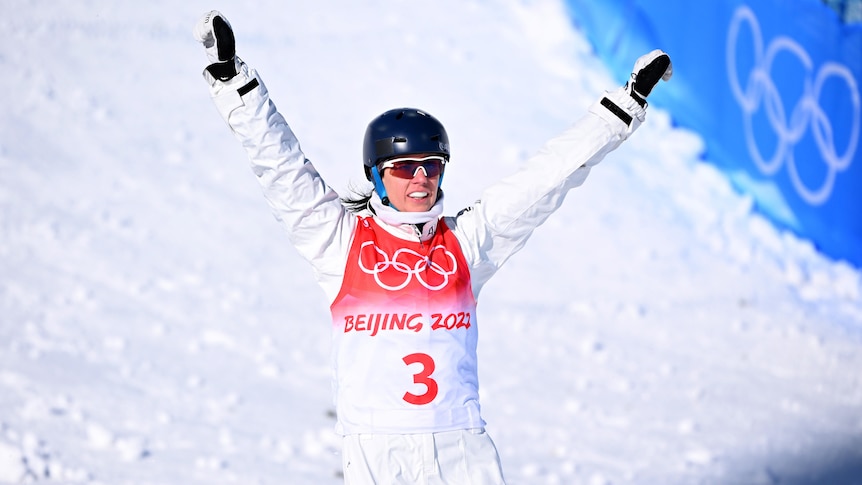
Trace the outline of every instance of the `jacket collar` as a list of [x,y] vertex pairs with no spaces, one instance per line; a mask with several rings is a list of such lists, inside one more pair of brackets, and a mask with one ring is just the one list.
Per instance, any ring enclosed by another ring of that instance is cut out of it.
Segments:
[[375,217],[387,231],[403,239],[425,241],[431,239],[436,231],[437,225],[443,210],[443,198],[441,191],[440,196],[433,207],[428,212],[400,212],[389,206],[384,205],[377,194],[373,193],[369,202],[370,210],[374,213]]

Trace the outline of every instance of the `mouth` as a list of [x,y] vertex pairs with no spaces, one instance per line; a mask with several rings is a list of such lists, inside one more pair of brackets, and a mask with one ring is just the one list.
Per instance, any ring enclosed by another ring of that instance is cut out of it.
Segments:
[[429,197],[429,193],[425,191],[416,191],[408,194],[408,197],[419,200],[422,199]]

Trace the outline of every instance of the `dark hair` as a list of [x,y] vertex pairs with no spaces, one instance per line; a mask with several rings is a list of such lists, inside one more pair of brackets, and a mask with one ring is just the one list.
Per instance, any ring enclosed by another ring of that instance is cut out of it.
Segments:
[[345,208],[352,213],[358,213],[366,209],[370,210],[369,203],[372,196],[373,188],[362,189],[358,189],[354,187],[349,187],[350,194],[341,198],[340,199]]

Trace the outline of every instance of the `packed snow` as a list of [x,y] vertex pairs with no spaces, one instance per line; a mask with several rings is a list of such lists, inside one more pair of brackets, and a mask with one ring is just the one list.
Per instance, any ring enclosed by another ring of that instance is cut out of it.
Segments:
[[[275,101],[328,183],[343,193],[362,185],[361,140],[368,120],[394,106],[419,106],[442,120],[449,132],[454,155],[445,180],[448,214],[473,202],[483,188],[517,169],[543,142],[576,120],[601,93],[618,85],[569,18],[561,0],[396,0],[288,2],[140,2],[31,0],[6,4],[0,19],[4,40],[0,48],[0,334],[0,483],[183,484],[339,484],[341,439],[335,435],[330,390],[328,306],[325,297],[266,206],[243,152],[212,105],[201,73],[207,58],[190,33],[201,14],[217,7],[237,31],[239,56],[261,72]],[[479,306],[481,391],[485,416],[510,484],[862,484],[862,274],[858,268],[821,256],[810,243],[776,229],[707,162],[699,134],[674,126],[673,114],[653,105],[641,130],[594,169],[588,180],[485,288]]]

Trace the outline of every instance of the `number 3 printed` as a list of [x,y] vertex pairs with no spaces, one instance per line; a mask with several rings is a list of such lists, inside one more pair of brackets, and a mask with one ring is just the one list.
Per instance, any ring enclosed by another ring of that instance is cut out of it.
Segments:
[[421,353],[415,353],[405,356],[403,360],[407,366],[416,363],[423,365],[422,370],[413,376],[414,383],[425,385],[427,389],[425,393],[420,395],[416,395],[409,392],[404,393],[403,399],[407,402],[414,405],[424,405],[432,402],[438,393],[438,385],[436,381],[430,377],[435,369],[435,364],[433,358],[427,354]]

